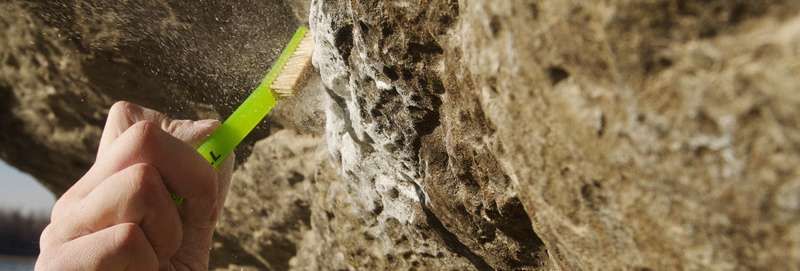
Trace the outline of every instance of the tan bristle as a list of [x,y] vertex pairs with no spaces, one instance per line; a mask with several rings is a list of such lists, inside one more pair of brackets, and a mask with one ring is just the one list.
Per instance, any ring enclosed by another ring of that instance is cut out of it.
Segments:
[[311,60],[314,46],[313,35],[309,31],[299,44],[297,48],[285,65],[276,79],[272,82],[271,89],[281,97],[286,97],[291,96],[297,91],[303,88],[312,70]]

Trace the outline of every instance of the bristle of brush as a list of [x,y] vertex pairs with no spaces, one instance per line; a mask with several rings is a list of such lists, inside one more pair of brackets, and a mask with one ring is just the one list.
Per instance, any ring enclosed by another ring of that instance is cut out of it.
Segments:
[[311,61],[314,45],[313,36],[309,30],[301,41],[298,46],[284,66],[278,76],[273,82],[271,87],[276,94],[280,97],[289,97],[304,87],[313,69],[312,66]]

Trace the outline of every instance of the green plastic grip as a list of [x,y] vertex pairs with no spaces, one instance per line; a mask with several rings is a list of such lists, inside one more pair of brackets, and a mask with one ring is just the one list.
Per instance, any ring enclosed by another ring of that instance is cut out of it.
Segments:
[[276,100],[274,95],[268,85],[262,84],[246,99],[234,113],[199,146],[197,150],[210,164],[216,168],[229,156],[238,145],[270,111],[274,107]]
[[[287,62],[295,51],[309,29],[301,25],[296,31],[288,44],[257,87],[245,101],[196,149],[216,170],[244,139],[267,115],[277,103],[276,95],[271,88],[272,83],[280,74]],[[183,204],[184,198],[171,192],[172,200],[179,206]]]
[[278,76],[283,69],[286,63],[295,51],[308,30],[305,26],[301,26],[297,30],[288,44],[259,85],[247,99],[223,122],[221,126],[210,135],[200,146],[197,150],[214,168],[218,168],[221,163],[228,157],[241,142],[262,120],[271,110],[276,103],[276,96],[271,88],[272,83]]

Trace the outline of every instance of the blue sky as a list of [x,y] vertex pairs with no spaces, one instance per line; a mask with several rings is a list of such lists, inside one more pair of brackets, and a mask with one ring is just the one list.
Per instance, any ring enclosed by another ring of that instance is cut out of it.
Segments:
[[54,196],[34,179],[30,176],[17,170],[0,160],[0,209],[21,210],[25,212],[40,212],[48,215],[55,200]]

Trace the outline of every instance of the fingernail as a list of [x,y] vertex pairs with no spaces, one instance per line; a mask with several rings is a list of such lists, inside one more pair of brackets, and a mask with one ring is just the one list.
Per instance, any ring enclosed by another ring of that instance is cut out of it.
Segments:
[[208,128],[215,127],[219,126],[219,121],[214,119],[207,119],[203,120],[195,121],[194,124],[198,126]]

